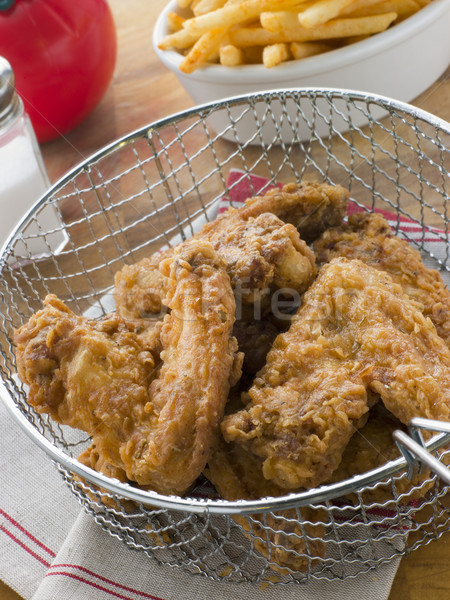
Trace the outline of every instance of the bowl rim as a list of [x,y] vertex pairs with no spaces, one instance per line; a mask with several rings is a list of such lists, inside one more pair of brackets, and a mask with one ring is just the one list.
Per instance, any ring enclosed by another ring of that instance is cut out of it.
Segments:
[[[252,500],[231,501],[219,499],[203,499],[165,495],[141,489],[106,476],[84,465],[51,442],[28,420],[14,400],[8,386],[0,379],[0,401],[4,402],[9,412],[22,429],[60,468],[79,477],[109,493],[130,499],[148,506],[185,511],[191,513],[232,514],[248,514],[293,508],[313,504],[320,504],[367,486],[382,484],[382,480],[403,470],[408,464],[405,457],[400,457],[376,468],[333,484],[326,484],[300,492],[287,492],[285,496]],[[152,131],[193,115],[219,109],[225,105],[233,105],[286,94],[326,95],[378,103],[408,113],[416,119],[421,119],[450,133],[450,124],[434,115],[407,103],[376,94],[336,88],[319,88],[306,87],[258,92],[227,98],[217,102],[210,102],[178,112],[144,126],[112,142],[85,159],[54,184],[31,208],[11,233],[0,254],[0,272],[4,265],[5,254],[13,240],[23,226],[27,224],[34,212],[64,185],[90,164],[111,153],[139,135],[149,136]],[[425,448],[429,451],[433,451],[441,447],[450,440],[450,434],[440,433],[425,442]]]
[[225,67],[221,65],[208,64],[189,74],[184,73],[178,69],[183,57],[179,52],[173,49],[163,50],[159,49],[158,44],[167,33],[167,13],[176,12],[178,7],[176,0],[170,0],[158,17],[155,23],[152,35],[153,48],[161,62],[181,78],[188,78],[192,80],[207,81],[214,83],[240,83],[245,76],[245,84],[283,82],[294,75],[297,79],[303,77],[321,74],[358,63],[383,51],[391,49],[409,39],[415,44],[415,36],[428,28],[436,21],[441,19],[446,12],[450,12],[450,0],[433,0],[417,12],[393,27],[359,42],[318,55],[302,59],[287,61],[272,69],[268,69],[262,65],[242,65],[234,67]]

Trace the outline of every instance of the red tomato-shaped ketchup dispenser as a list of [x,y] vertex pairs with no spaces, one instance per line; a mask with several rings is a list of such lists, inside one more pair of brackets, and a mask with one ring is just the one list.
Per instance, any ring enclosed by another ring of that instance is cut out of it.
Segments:
[[0,54],[9,61],[15,74],[16,88],[23,101],[39,142],[45,142],[65,134],[81,122],[99,103],[111,81],[115,65],[117,49],[116,31],[113,16],[106,0],[0,0]]

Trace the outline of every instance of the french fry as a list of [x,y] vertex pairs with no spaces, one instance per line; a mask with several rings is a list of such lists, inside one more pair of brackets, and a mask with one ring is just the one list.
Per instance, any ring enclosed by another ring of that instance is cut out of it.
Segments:
[[354,2],[356,0],[318,0],[314,4],[298,15],[298,20],[303,27],[310,29],[323,24],[339,16],[341,12]]
[[219,52],[219,61],[221,65],[228,66],[237,66],[243,64],[245,58],[243,50],[231,44],[227,44],[220,47]]
[[223,7],[226,4],[227,0],[201,0],[194,6],[193,11],[194,15],[197,16],[216,10]]
[[360,35],[368,35],[384,31],[397,17],[397,13],[391,12],[385,14],[366,17],[354,18],[342,18],[329,21],[313,29],[309,29],[305,28],[299,24],[292,23],[281,35],[282,41],[290,40],[298,42],[315,41],[329,39],[343,38]]
[[202,35],[193,46],[189,52],[181,62],[179,66],[180,70],[185,73],[191,73],[198,68],[210,58],[210,56],[217,52],[220,44],[226,35],[228,31],[226,27],[220,27],[210,30]]
[[272,68],[289,59],[290,55],[288,45],[285,43],[278,43],[264,47],[263,52],[263,63],[266,68]]
[[174,12],[170,12],[167,14],[167,18],[168,26],[171,32],[175,32],[180,30],[182,29],[182,25],[185,19],[181,16],[178,14]]
[[184,26],[185,30],[198,36],[212,29],[219,27],[230,27],[255,18],[264,10],[269,10],[278,8],[282,2],[285,8],[298,4],[300,0],[244,0],[239,3],[228,4],[221,8],[216,10],[185,21]]
[[347,16],[358,11],[363,10],[377,4],[379,4],[384,0],[355,0],[354,2],[341,12],[341,16]]
[[232,44],[242,48],[257,46],[264,46],[287,41],[287,37],[283,34],[270,32],[261,27],[242,27],[237,29],[230,31],[229,35],[230,41]]
[[180,8],[185,8],[189,7],[192,2],[192,0],[177,0],[177,3]]
[[396,12],[399,17],[410,15],[420,10],[420,6],[416,0],[384,0],[370,5],[354,9],[354,6],[349,6],[347,10],[342,13],[348,16],[354,17],[369,16],[390,12]]
[[333,47],[328,44],[317,42],[292,42],[290,45],[290,50],[291,54],[294,59],[303,59],[312,56],[320,54],[330,50]]
[[158,44],[158,48],[162,50],[166,50],[171,48],[175,48],[181,50],[191,47],[198,39],[199,36],[194,35],[187,31],[184,28],[180,30],[168,35]]
[[260,16],[260,22],[262,27],[268,31],[275,33],[279,33],[283,32],[286,28],[292,26],[292,21],[297,19],[299,13],[291,11],[269,11],[267,12],[262,12]]

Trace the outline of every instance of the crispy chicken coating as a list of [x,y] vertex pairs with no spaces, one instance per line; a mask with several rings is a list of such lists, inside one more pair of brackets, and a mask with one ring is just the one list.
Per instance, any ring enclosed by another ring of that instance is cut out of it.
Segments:
[[[193,238],[208,240],[224,259],[234,288],[238,290],[243,301],[254,302],[267,292],[270,286],[292,288],[301,292],[305,290],[315,276],[315,265],[314,256],[306,245],[320,235],[326,228],[340,224],[346,212],[349,192],[340,186],[303,182],[298,184],[293,183],[269,191],[265,194],[248,199],[240,209],[231,208],[203,227]],[[174,252],[172,248],[143,259],[136,264],[123,267],[115,276],[115,299],[118,313],[125,318],[139,318],[163,311],[164,279],[159,270],[159,263]]]
[[[239,210],[234,211],[206,225],[193,239],[209,241],[224,261],[235,293],[244,303],[253,303],[267,296],[271,287],[292,289],[301,293],[307,288],[316,274],[314,254],[300,237],[296,229],[291,225],[284,223],[271,213],[264,213],[255,218],[241,220]],[[173,254],[174,250],[169,250],[144,259],[134,265],[124,267],[115,277],[115,299],[118,313],[127,318],[139,318],[161,311],[164,304],[162,298],[164,291],[164,277],[159,268],[160,262]]]
[[114,298],[118,314],[127,319],[144,319],[163,315],[167,311],[163,304],[163,299],[165,295],[165,279],[159,268],[160,263],[174,254],[171,250],[156,253],[150,257],[145,257],[139,262],[124,266],[115,276]]
[[355,431],[365,423],[370,401],[378,393],[387,409],[406,425],[413,416],[450,420],[450,351],[432,325],[387,274],[357,261],[340,258],[333,260],[322,268],[317,279],[304,296],[303,302],[288,331],[278,336],[263,368],[258,374],[249,392],[250,401],[244,409],[225,417],[222,423],[222,432],[226,441],[240,443],[248,451],[263,459],[263,473],[265,478],[286,489],[309,488],[328,480],[339,464],[344,450]]
[[128,482],[125,472],[122,468],[114,466],[107,461],[105,453],[102,448],[101,439],[97,444],[94,440],[91,444],[83,453],[78,456],[78,461],[92,469],[108,477],[116,479],[124,483]]
[[95,461],[123,470],[128,479],[163,493],[184,493],[204,468],[217,435],[229,389],[240,375],[240,357],[236,355],[237,343],[231,334],[234,320],[235,302],[229,279],[222,262],[208,242],[196,241],[184,246],[160,266],[167,280],[167,304],[171,310],[161,325],[161,366],[157,365],[155,355],[148,349],[148,339],[131,330],[117,314],[100,323],[77,316],[54,296],[47,297],[44,309],[35,314],[16,334],[18,371],[21,378],[30,387],[29,401],[39,412],[47,413],[57,421],[85,431],[93,436],[100,456]]
[[405,240],[395,236],[388,223],[381,214],[357,213],[349,216],[348,223],[324,232],[314,245],[319,264],[323,264],[335,257],[341,256],[350,259],[356,258],[375,268],[388,272],[392,279],[402,287],[404,291],[434,323],[439,334],[450,347],[450,292],[445,285],[439,272],[424,265],[421,255]]
[[264,195],[254,197],[247,200],[242,208],[238,209],[241,213],[243,219],[257,216],[265,212],[271,212],[284,222],[292,224],[298,231],[302,239],[308,244],[312,242],[326,229],[340,225],[346,213],[349,196],[349,191],[339,185],[333,185],[322,183],[303,181],[299,183],[288,183],[281,188],[273,188]]

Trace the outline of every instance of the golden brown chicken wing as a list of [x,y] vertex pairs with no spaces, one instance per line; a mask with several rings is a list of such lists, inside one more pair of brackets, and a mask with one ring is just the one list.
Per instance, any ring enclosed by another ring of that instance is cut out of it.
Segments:
[[[194,237],[208,240],[224,259],[233,285],[244,302],[253,302],[269,292],[270,286],[291,288],[302,292],[311,282],[315,274],[314,257],[306,245],[328,227],[340,224],[346,212],[349,192],[340,186],[305,182],[297,184],[287,184],[281,189],[272,189],[264,195],[248,199],[240,209],[231,208],[203,227]],[[120,315],[127,318],[137,318],[160,312],[163,308],[161,300],[164,295],[164,279],[159,270],[159,263],[173,253],[173,248],[146,258],[133,265],[126,266],[115,275],[115,298],[117,309]]]
[[349,196],[349,191],[339,185],[333,185],[322,183],[302,181],[298,183],[289,183],[280,188],[273,188],[263,195],[254,197],[247,200],[242,208],[238,209],[241,213],[241,218],[246,219],[257,216],[265,212],[271,212],[284,222],[294,225],[303,240],[308,244],[315,240],[326,229],[340,225],[346,213]]
[[387,274],[366,265],[358,260],[334,259],[322,268],[317,279],[304,296],[303,302],[288,331],[278,336],[263,368],[249,391],[250,403],[237,413],[224,417],[222,431],[226,441],[242,444],[246,450],[263,459],[263,477],[286,489],[316,486],[330,478],[340,462],[343,451],[356,429],[365,423],[369,406],[368,389],[381,397],[387,409],[406,425],[413,416],[450,420],[450,351],[431,324]]
[[[224,261],[236,295],[243,303],[252,303],[264,300],[269,294],[271,287],[292,289],[300,293],[306,289],[316,275],[314,255],[305,243],[301,240],[297,231],[293,226],[282,222],[274,214],[266,213],[244,221],[240,217],[240,213],[236,210],[226,218],[222,217],[204,227],[194,238],[198,240],[209,240]],[[152,313],[160,312],[163,306],[162,297],[164,293],[164,278],[159,269],[160,261],[172,256],[174,249],[144,259],[134,265],[125,267],[115,275],[115,299],[118,313],[127,318],[136,318],[145,317]]]
[[94,437],[101,456],[96,462],[122,469],[128,479],[164,493],[183,493],[202,471],[209,457],[211,446],[215,441],[230,386],[239,377],[239,360],[236,356],[237,344],[231,333],[234,321],[235,303],[229,279],[222,262],[209,243],[198,241],[186,245],[160,266],[167,280],[167,304],[171,309],[161,327],[161,367],[148,347],[148,339],[129,329],[128,323],[116,315],[99,323],[75,315],[57,298],[50,296],[45,300],[45,308],[34,315],[16,334],[18,371],[21,378],[30,387],[29,401],[38,411],[47,413],[59,422],[85,431]]
[[349,216],[348,224],[325,231],[313,245],[320,265],[336,257],[341,256],[351,259],[356,258],[377,269],[386,271],[411,299],[416,302],[424,314],[432,320],[439,334],[450,347],[450,292],[445,285],[439,272],[424,265],[421,255],[405,240],[395,236],[384,217],[378,214],[358,213]]

